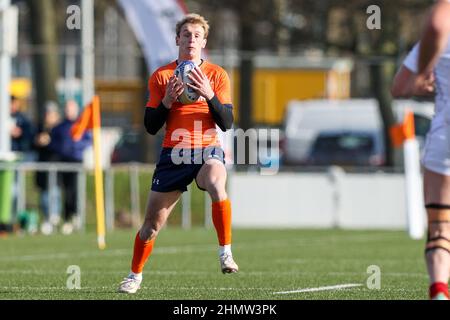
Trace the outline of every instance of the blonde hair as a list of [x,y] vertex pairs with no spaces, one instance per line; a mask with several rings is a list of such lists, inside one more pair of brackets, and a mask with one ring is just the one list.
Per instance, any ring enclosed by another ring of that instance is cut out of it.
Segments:
[[204,28],[204,38],[206,39],[208,35],[209,31],[209,25],[207,20],[202,16],[198,14],[193,13],[189,13],[191,14],[188,14],[181,20],[176,24],[176,35],[180,37],[180,32],[183,25],[188,23],[201,25],[200,26]]

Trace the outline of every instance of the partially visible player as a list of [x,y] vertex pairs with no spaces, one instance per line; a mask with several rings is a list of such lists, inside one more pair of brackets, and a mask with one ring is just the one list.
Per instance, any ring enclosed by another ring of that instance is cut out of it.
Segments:
[[433,300],[449,300],[448,283],[450,272],[450,45],[449,41],[450,33],[450,0],[444,0],[437,3],[432,9],[427,21],[426,27],[419,45],[415,46],[405,60],[404,64],[395,77],[392,92],[394,96],[406,96],[431,94],[436,87],[435,106],[435,112],[425,144],[422,162],[424,169],[424,195],[428,218],[428,234],[425,255],[430,280],[429,297]]
[[407,56],[397,72],[391,87],[391,93],[393,97],[400,98],[406,98],[414,96],[431,96],[435,94],[435,82],[434,73],[430,72],[424,77],[419,77],[417,63],[418,65],[419,44],[416,44]]
[[[145,127],[150,134],[156,134],[162,126],[166,123],[166,132],[160,157],[154,174],[144,223],[135,238],[133,255],[130,274],[120,283],[119,292],[135,293],[140,287],[144,265],[151,254],[155,239],[183,192],[187,190],[187,186],[194,180],[200,188],[208,192],[212,200],[212,219],[217,233],[219,244],[219,260],[222,273],[234,273],[238,271],[238,265],[234,262],[231,250],[231,205],[225,189],[227,172],[224,163],[224,154],[217,137],[216,124],[224,131],[231,128],[233,119],[230,84],[228,76],[222,68],[201,58],[201,51],[206,45],[209,28],[207,21],[201,16],[196,14],[189,14],[176,24],[176,43],[179,48],[178,60],[159,68],[153,73],[149,81],[149,98],[145,114]],[[175,67],[183,61],[193,61],[197,66],[189,76],[193,83],[188,85],[200,95],[199,100],[191,104],[182,104],[176,100],[183,91],[183,83],[174,74]]]

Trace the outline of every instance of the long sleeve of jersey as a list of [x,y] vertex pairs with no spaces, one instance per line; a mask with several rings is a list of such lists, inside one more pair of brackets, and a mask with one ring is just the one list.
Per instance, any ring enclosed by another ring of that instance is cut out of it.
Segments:
[[166,121],[167,117],[169,113],[169,109],[166,108],[162,102],[158,105],[158,107],[157,108],[147,107],[145,109],[144,124],[146,129],[149,134],[154,135],[155,135],[164,124]]
[[233,114],[233,110],[232,105],[228,104],[225,105],[220,102],[215,94],[211,100],[207,101],[209,108],[214,120],[221,130],[224,131],[231,129],[234,119]]

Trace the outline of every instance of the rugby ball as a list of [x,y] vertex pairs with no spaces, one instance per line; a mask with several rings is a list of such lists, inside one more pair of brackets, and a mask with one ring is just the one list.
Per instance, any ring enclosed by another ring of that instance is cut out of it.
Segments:
[[195,102],[199,99],[199,94],[193,89],[187,86],[187,83],[192,83],[188,76],[192,69],[193,69],[197,66],[191,61],[184,61],[178,64],[174,72],[175,76],[176,76],[182,81],[184,85],[184,89],[182,93],[178,98],[178,101],[183,104],[190,104]]

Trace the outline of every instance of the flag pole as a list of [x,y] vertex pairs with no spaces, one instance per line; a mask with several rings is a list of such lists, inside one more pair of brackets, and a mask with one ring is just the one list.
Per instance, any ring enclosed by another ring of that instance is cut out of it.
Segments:
[[415,136],[414,121],[414,116],[413,112],[409,110],[405,110],[405,115],[403,123],[393,126],[390,131],[394,147],[403,147],[405,174],[405,186],[407,222],[409,236],[413,239],[419,239],[423,238],[425,232],[426,226],[424,207],[422,180],[420,165],[420,155],[419,144]]
[[104,249],[106,247],[105,236],[105,221],[104,198],[103,179],[103,175],[101,157],[101,147],[100,134],[101,130],[100,109],[100,103],[99,98],[96,94],[93,99],[92,106],[93,127],[92,131],[93,133],[94,155],[94,163],[95,185],[96,208],[97,226],[97,237],[98,245],[100,249]]
[[419,144],[415,136],[413,111],[406,110],[406,115],[408,127],[405,130],[405,140],[403,145],[405,173],[405,182],[407,218],[409,236],[413,239],[422,239],[424,235],[426,227],[425,210],[423,195],[422,177],[420,167],[420,151]]

